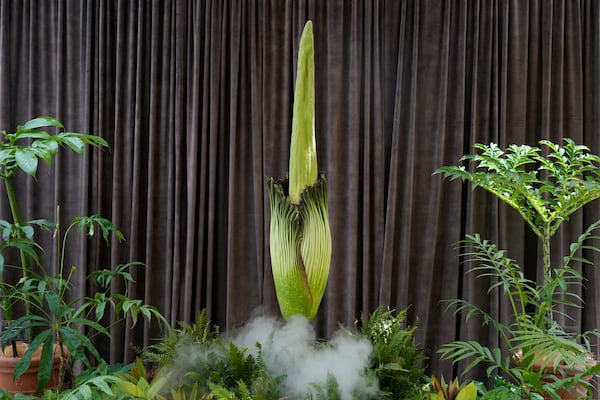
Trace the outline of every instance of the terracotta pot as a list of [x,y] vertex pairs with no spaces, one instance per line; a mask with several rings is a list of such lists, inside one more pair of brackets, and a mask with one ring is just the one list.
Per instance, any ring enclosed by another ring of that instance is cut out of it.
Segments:
[[[569,369],[563,364],[559,364],[555,369],[554,364],[554,360],[547,361],[543,359],[536,361],[533,365],[533,367],[542,373],[542,380],[549,383],[556,382],[551,376],[555,376],[559,379],[566,377],[573,377],[582,373],[586,367],[594,366],[596,362],[589,354],[586,358],[586,366],[581,368]],[[568,400],[579,399],[585,396],[586,388],[583,384],[581,384],[569,390],[560,389],[558,392],[562,400]],[[592,375],[581,377],[585,382],[589,382],[592,378]],[[521,351],[519,350],[515,355],[515,360],[521,360]],[[544,399],[549,400],[553,399],[548,395],[544,395]]]
[[[0,387],[14,393],[35,394],[38,384],[38,379],[37,377],[40,360],[41,349],[36,352],[31,360],[30,368],[21,376],[17,380],[13,380],[14,371],[16,364],[20,359],[20,357],[13,357],[13,346],[6,346],[4,353],[0,352]],[[52,388],[57,386],[59,382],[60,356],[60,352],[55,344],[54,355],[54,364],[49,383],[45,388]],[[17,343],[18,354],[22,354],[28,349],[28,344],[24,343]]]

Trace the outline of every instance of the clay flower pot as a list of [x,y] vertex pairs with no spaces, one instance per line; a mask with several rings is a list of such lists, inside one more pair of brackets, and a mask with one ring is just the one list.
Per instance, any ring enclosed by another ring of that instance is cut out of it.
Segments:
[[[547,360],[543,358],[536,361],[533,365],[533,369],[542,373],[542,381],[550,383],[555,382],[554,376],[558,379],[571,378],[583,373],[587,367],[593,366],[597,363],[589,353],[585,358],[586,359],[585,364],[578,368],[569,368],[564,364],[560,364],[555,367],[554,364],[554,359]],[[586,388],[582,383],[568,390],[564,389],[557,390],[559,395],[560,395],[562,400],[569,400],[582,398],[587,393]],[[515,362],[521,362],[522,353],[520,349],[514,356]],[[588,382],[592,379],[592,375],[587,376],[583,376],[581,380]],[[544,399],[551,400],[553,399],[548,395],[544,394]]]
[[[4,352],[0,352],[0,387],[14,393],[35,394],[38,384],[38,376],[37,378],[41,350],[35,353],[32,358],[30,368],[21,376],[14,381],[13,376],[15,367],[20,358],[13,356],[13,347],[7,346],[4,350]],[[54,365],[49,383],[45,388],[52,388],[57,386],[59,382],[60,356],[60,352],[55,344],[54,355]],[[20,342],[17,345],[18,354],[23,354],[27,349],[28,344]]]

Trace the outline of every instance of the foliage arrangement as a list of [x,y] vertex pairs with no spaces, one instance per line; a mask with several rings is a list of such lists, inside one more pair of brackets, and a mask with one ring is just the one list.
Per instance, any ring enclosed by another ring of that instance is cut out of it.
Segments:
[[145,349],[138,348],[138,353],[142,358],[144,364],[154,368],[173,362],[180,347],[196,344],[206,345],[216,339],[219,335],[219,330],[218,326],[213,325],[207,316],[206,309],[202,309],[197,314],[195,322],[190,324],[183,322],[178,322],[179,327],[174,329],[170,329],[161,340]]
[[[14,357],[20,357],[14,372],[15,380],[29,368],[34,353],[41,351],[40,365],[38,371],[38,393],[46,386],[51,378],[53,360],[58,352],[61,366],[57,392],[73,385],[75,362],[80,361],[86,366],[91,366],[91,359],[102,359],[90,338],[96,334],[109,335],[109,330],[101,324],[105,314],[111,309],[120,317],[129,316],[134,325],[140,316],[148,320],[155,318],[162,323],[164,319],[155,308],[144,304],[140,300],[127,298],[127,287],[133,280],[128,271],[130,267],[140,263],[126,263],[111,269],[94,271],[87,279],[97,288],[92,297],[82,296],[75,298],[71,295],[72,279],[77,267],[66,268],[65,260],[70,233],[82,233],[91,238],[98,230],[107,244],[112,233],[120,240],[124,236],[110,221],[98,215],[75,217],[63,232],[58,213],[55,221],[40,219],[26,221],[21,218],[19,204],[13,185],[13,177],[20,171],[35,178],[40,158],[50,165],[61,147],[68,147],[80,155],[84,154],[86,146],[104,147],[108,145],[102,138],[92,135],[64,131],[63,126],[56,118],[46,116],[33,119],[18,127],[14,133],[2,132],[3,140],[0,144],[0,177],[4,183],[13,221],[0,220],[0,251],[19,250],[21,265],[6,264],[4,256],[0,254],[0,294],[0,307],[9,324],[0,334],[0,339],[3,348],[11,344]],[[51,275],[40,262],[39,252],[45,251],[35,237],[36,229],[53,233],[56,247],[57,261],[57,272]],[[30,337],[29,345],[23,354],[16,353],[16,341]],[[17,269],[21,277],[14,283],[4,275],[7,269]],[[120,293],[111,293],[111,284],[116,281],[123,285],[124,291]],[[24,315],[17,315],[18,309],[24,309]],[[47,132],[51,128],[57,130],[55,134]]]
[[[476,316],[495,329],[503,343],[494,349],[474,341],[454,341],[440,350],[443,359],[466,363],[465,374],[481,363],[488,365],[487,375],[494,378],[494,386],[488,390],[482,383],[424,377],[426,356],[414,340],[417,327],[406,324],[407,309],[397,312],[380,308],[358,320],[354,331],[343,330],[347,335],[367,338],[373,349],[364,373],[377,390],[352,394],[352,399],[459,400],[589,398],[593,390],[590,378],[600,373],[600,367],[591,355],[590,340],[600,336],[598,329],[572,335],[557,322],[557,316],[566,317],[564,307],[581,307],[582,299],[576,294],[584,279],[575,264],[592,264],[589,256],[600,251],[597,241],[600,220],[593,223],[573,242],[559,264],[551,259],[551,242],[564,221],[583,206],[600,197],[600,156],[590,153],[590,149],[567,138],[562,145],[545,140],[539,146],[513,145],[501,150],[496,144],[475,144],[476,153],[463,156],[460,161],[466,164],[439,168],[435,173],[452,180],[461,179],[488,191],[517,211],[541,243],[543,275],[539,282],[526,277],[522,268],[501,249],[478,234],[468,234],[457,246],[470,272],[491,282],[487,293],[499,291],[506,297],[513,318],[507,322],[496,319],[484,309],[460,298],[447,303],[469,320]],[[203,309],[193,324],[179,323],[178,329],[169,329],[159,343],[140,351],[140,357],[130,365],[106,365],[90,337],[97,334],[110,335],[102,322],[109,311],[136,324],[139,318],[167,323],[155,308],[127,297],[128,287],[134,281],[128,270],[142,264],[133,262],[94,272],[87,279],[96,289],[93,296],[72,297],[71,288],[76,267],[65,267],[67,240],[75,232],[92,238],[98,231],[107,244],[112,234],[118,241],[124,237],[110,221],[98,215],[74,218],[64,230],[57,215],[56,220],[22,220],[12,181],[18,170],[35,177],[40,159],[50,164],[62,146],[84,155],[86,146],[107,147],[107,142],[96,136],[64,131],[62,124],[52,117],[39,117],[19,126],[14,134],[3,131],[0,147],[0,177],[4,182],[13,221],[0,220],[0,250],[18,250],[21,265],[8,265],[0,252],[0,276],[9,268],[18,268],[22,276],[14,283],[4,278],[0,284],[0,308],[11,325],[0,332],[3,349],[26,337],[31,337],[29,349],[21,357],[13,376],[18,377],[28,368],[35,351],[41,350],[38,396],[14,395],[0,391],[0,398],[29,399],[131,399],[160,400],[215,399],[272,400],[287,399],[285,381],[295,378],[272,369],[265,360],[263,343],[244,348],[223,337]],[[270,247],[275,287],[282,316],[286,321],[299,314],[311,321],[317,312],[327,284],[331,254],[331,235],[328,222],[327,183],[317,168],[315,130],[314,55],[312,23],[308,20],[300,41],[290,149],[289,177],[284,180],[267,179],[271,210]],[[314,382],[301,399],[347,399],[333,373]],[[44,250],[35,237],[37,230],[54,233],[58,273],[50,275],[40,261],[39,253]],[[51,377],[52,359],[57,350],[60,355],[61,368],[59,388],[43,390]],[[306,343],[307,353],[334,345]],[[76,362],[81,362],[87,371],[76,376],[73,369]],[[115,294],[110,287],[116,281],[125,290]]]
[[407,308],[396,313],[395,310],[385,310],[379,307],[370,316],[362,315],[361,320],[361,326],[360,330],[363,335],[369,338],[373,346],[373,353],[370,368],[370,372],[376,377],[380,390],[391,398],[416,399],[423,397],[422,386],[422,378],[425,372],[424,363],[426,359],[422,348],[417,345],[414,338],[417,326],[409,326],[406,322]]
[[207,317],[205,309],[198,313],[196,322],[192,324],[180,323],[180,328],[172,330],[162,341],[143,351],[141,355],[145,365],[149,365],[157,371],[146,391],[146,399],[160,399],[165,396],[175,399],[180,398],[204,398],[208,396],[224,399],[278,399],[279,384],[284,377],[274,377],[266,368],[259,352],[257,356],[250,354],[247,348],[240,348],[233,343],[221,338],[218,327],[214,326]]
[[[276,400],[289,398],[285,392],[286,380],[295,378],[269,369],[263,357],[263,343],[256,343],[253,349],[237,346],[223,337],[206,316],[206,311],[202,310],[193,324],[182,324],[168,333],[162,341],[140,351],[140,358],[126,369],[118,365],[115,370],[110,370],[104,363],[87,374],[81,374],[75,387],[60,394],[48,393],[56,399],[137,399],[152,400],[223,399]],[[405,324],[406,310],[396,314],[390,310],[377,309],[370,317],[361,317],[361,327],[352,331],[344,330],[345,334],[369,338],[373,346],[371,361],[364,374],[371,376],[377,390],[368,395],[354,395],[353,399],[375,400],[386,399],[427,400],[428,393],[423,384],[422,350],[415,343],[413,337],[415,328]],[[340,400],[345,399],[334,376],[329,374],[307,388],[306,394],[295,398],[306,399]],[[317,352],[327,348],[329,343],[306,344],[308,352],[312,345]]]
[[[157,310],[127,296],[127,287],[133,281],[128,269],[139,264],[130,263],[92,273],[87,279],[97,289],[92,297],[72,298],[70,294],[75,267],[66,268],[67,238],[76,232],[90,237],[99,232],[108,244],[111,234],[120,240],[124,237],[109,221],[98,215],[74,218],[64,231],[59,221],[38,220],[26,221],[21,218],[11,178],[18,169],[35,177],[39,158],[50,164],[60,148],[65,146],[83,155],[86,145],[105,148],[108,144],[97,136],[62,131],[62,123],[51,117],[40,117],[20,126],[14,134],[5,134],[4,146],[0,151],[0,162],[14,222],[0,221],[2,236],[1,249],[17,248],[21,256],[21,266],[22,276],[17,282],[0,284],[0,304],[6,317],[12,320],[11,327],[0,333],[3,346],[29,334],[32,338],[30,349],[42,347],[42,367],[40,371],[38,392],[35,396],[0,392],[0,397],[19,399],[136,399],[156,400],[215,399],[285,399],[286,380],[294,379],[268,366],[264,359],[263,344],[257,342],[252,348],[240,347],[223,337],[202,310],[193,324],[180,323],[178,329],[169,329],[160,342],[140,351],[139,358],[129,366],[106,365],[89,336],[110,333],[101,321],[110,310],[120,316],[128,316],[134,325],[140,317],[166,322]],[[327,283],[331,254],[331,237],[328,219],[327,182],[317,171],[315,131],[314,54],[312,23],[308,21],[300,39],[290,150],[289,178],[280,182],[270,178],[267,183],[271,207],[271,253],[275,285],[282,316],[287,320],[298,315],[311,321],[315,317]],[[427,395],[421,384],[424,355],[413,339],[416,328],[405,324],[406,310],[399,313],[378,309],[368,317],[363,317],[360,331],[344,331],[349,338],[353,335],[372,345],[371,363],[362,372],[373,389],[352,396],[357,399],[403,398],[425,400]],[[301,399],[347,399],[333,373],[311,382]],[[57,257],[57,274],[49,274],[40,262],[39,252],[43,250],[34,237],[37,229],[54,233]],[[52,355],[57,347],[61,354],[61,383],[57,389],[44,389],[50,378]],[[29,365],[34,350],[28,350],[21,358],[14,376],[21,374]],[[320,352],[336,345],[327,343],[305,343],[306,352]],[[15,317],[14,307],[17,303],[25,305],[26,315]],[[114,295],[110,284],[117,280],[126,290]],[[88,369],[75,376],[73,366],[77,360]],[[0,273],[4,267],[4,260],[0,254]],[[55,128],[56,134],[47,133],[46,128]]]
[[315,130],[314,46],[312,22],[308,21],[305,26],[300,40],[293,112],[289,167],[289,179],[278,181],[272,178],[267,179],[271,213],[270,234],[270,251],[273,275],[278,302],[284,319],[300,314],[311,320],[315,317],[325,290],[329,273],[331,254],[331,236],[328,218],[328,197],[327,184],[323,175],[318,175]]
[[[499,371],[520,387],[523,397],[539,393],[550,398],[559,399],[569,392],[576,391],[578,396],[587,396],[592,390],[589,379],[599,371],[597,363],[591,359],[590,337],[599,335],[595,330],[572,335],[555,321],[564,306],[580,307],[582,302],[573,289],[582,284],[583,276],[574,268],[576,263],[592,264],[583,252],[590,254],[600,251],[594,241],[598,239],[596,232],[600,226],[600,221],[592,223],[570,246],[561,263],[553,267],[550,249],[551,241],[560,226],[577,210],[600,196],[600,157],[591,153],[586,146],[576,144],[568,138],[562,146],[545,140],[540,142],[540,147],[524,145],[510,145],[505,151],[493,144],[475,144],[480,153],[466,155],[460,160],[469,162],[468,166],[446,166],[435,171],[447,178],[465,180],[472,183],[473,188],[482,187],[515,209],[540,240],[542,249],[543,278],[540,283],[527,278],[518,264],[495,245],[476,234],[469,234],[458,246],[472,273],[490,280],[489,293],[498,290],[507,297],[514,320],[505,323],[496,319],[480,307],[460,299],[451,301],[457,311],[466,315],[468,319],[476,315],[481,317],[484,324],[495,328],[509,354],[504,354],[500,348],[489,348],[475,341],[459,341],[448,344],[440,351],[443,357],[454,361],[471,360],[464,372],[481,363],[487,363],[489,377]],[[551,367],[552,374],[548,373],[545,367]]]

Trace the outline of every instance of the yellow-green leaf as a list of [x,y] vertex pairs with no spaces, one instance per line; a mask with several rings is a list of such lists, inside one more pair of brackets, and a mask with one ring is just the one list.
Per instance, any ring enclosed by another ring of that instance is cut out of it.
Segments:
[[460,391],[456,397],[456,400],[475,400],[477,396],[477,391],[476,386],[474,382],[470,382],[470,383],[463,387]]

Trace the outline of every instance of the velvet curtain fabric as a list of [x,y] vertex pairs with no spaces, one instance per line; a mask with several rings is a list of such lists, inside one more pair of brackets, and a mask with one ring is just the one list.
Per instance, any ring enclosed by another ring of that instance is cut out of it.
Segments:
[[[539,275],[535,239],[514,213],[484,193],[431,175],[437,167],[454,163],[477,142],[529,143],[568,136],[600,153],[600,5],[594,1],[420,1],[374,0],[370,1],[188,0],[156,1],[61,0],[1,0],[0,5],[0,128],[8,130],[37,115],[57,116],[68,129],[101,135],[112,145],[110,151],[91,151],[83,158],[63,152],[53,169],[41,169],[38,181],[23,179],[17,183],[27,218],[51,218],[59,204],[63,221],[80,214],[99,213],[113,220],[128,239],[108,248],[94,241],[75,242],[68,262],[79,266],[77,292],[86,293],[85,275],[94,269],[131,260],[143,261],[147,266],[134,272],[136,283],[130,295],[158,306],[172,323],[194,320],[197,311],[205,306],[211,319],[225,330],[245,323],[255,310],[277,314],[268,248],[269,207],[265,184],[267,176],[283,177],[287,170],[297,44],[306,19],[313,19],[316,40],[317,142],[319,167],[328,179],[333,250],[330,280],[315,325],[320,336],[329,337],[341,323],[347,325],[381,305],[399,309],[410,307],[410,319],[419,325],[418,340],[428,350],[430,371],[452,376],[452,366],[439,361],[435,350],[450,340],[472,338],[491,344],[498,340],[493,331],[475,321],[466,322],[444,309],[443,299],[461,297],[476,301],[494,315],[505,315],[501,297],[486,293],[488,283],[465,274],[453,246],[467,232],[479,232],[503,247],[535,277]],[[155,327],[125,328],[121,323],[112,328],[113,340],[103,344],[112,361],[131,358],[130,344],[143,345],[158,334]],[[572,329],[597,327],[600,302],[599,271],[586,266],[585,308],[573,311]],[[554,257],[559,257],[586,224],[600,216],[598,203],[573,217],[557,237]],[[8,219],[6,203],[0,203],[2,218]]]

